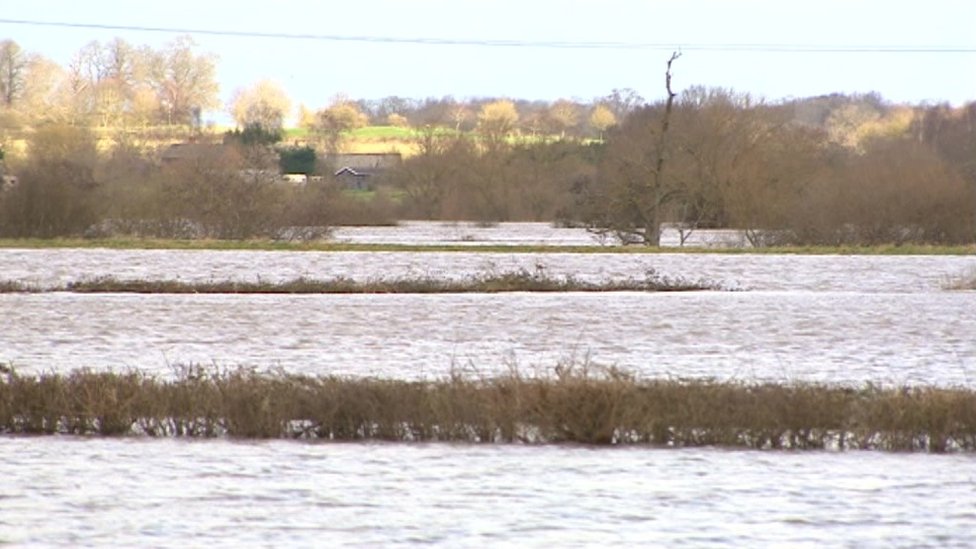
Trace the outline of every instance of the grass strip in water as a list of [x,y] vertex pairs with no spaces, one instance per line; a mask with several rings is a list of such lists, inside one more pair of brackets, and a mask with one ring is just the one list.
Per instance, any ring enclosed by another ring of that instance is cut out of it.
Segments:
[[416,252],[517,253],[639,254],[674,253],[819,255],[976,255],[976,245],[907,245],[843,246],[784,246],[751,248],[743,247],[661,247],[628,245],[591,245],[451,244],[390,244],[338,242],[325,240],[305,241],[286,241],[266,239],[238,240],[129,238],[117,237],[94,239],[70,238],[42,239],[0,239],[0,248],[23,249],[99,248],[114,249],[137,249],[293,251],[344,252]]
[[136,371],[116,373],[80,370],[65,374],[19,375],[8,366],[0,376],[0,433],[12,435],[65,434],[95,436],[277,438],[340,441],[366,440],[544,444],[641,445],[660,447],[719,446],[764,449],[869,449],[895,451],[976,452],[976,393],[972,389],[923,387],[890,389],[869,385],[858,389],[814,384],[784,384],[679,380],[641,380],[615,369],[563,367],[541,376],[524,376],[516,371],[488,379],[459,375],[429,381],[301,375],[241,368],[224,370],[192,366],[179,368],[175,377],[165,379]]
[[207,294],[407,294],[534,292],[615,292],[624,291],[661,292],[692,291],[717,289],[716,285],[703,280],[691,281],[649,273],[645,278],[597,282],[580,281],[571,277],[553,277],[537,271],[520,270],[506,273],[490,273],[456,280],[427,277],[394,279],[377,278],[360,281],[342,277],[326,280],[300,278],[282,282],[262,281],[223,281],[189,282],[177,280],[124,280],[108,277],[72,282],[64,286],[44,289],[16,282],[0,282],[0,293],[52,291],[65,291],[79,293]]

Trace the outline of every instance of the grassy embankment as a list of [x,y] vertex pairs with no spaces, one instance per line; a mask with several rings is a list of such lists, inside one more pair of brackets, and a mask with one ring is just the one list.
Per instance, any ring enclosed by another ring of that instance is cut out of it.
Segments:
[[600,445],[638,444],[671,447],[708,445],[768,449],[874,449],[896,451],[976,451],[976,392],[968,389],[928,388],[885,389],[874,386],[848,388],[811,384],[775,384],[674,380],[640,380],[618,371],[567,367],[543,377],[524,377],[515,372],[483,380],[458,376],[432,381],[418,381],[263,373],[245,369],[220,371],[189,366],[168,380],[137,372],[107,373],[80,371],[23,376],[9,370],[0,375],[0,433],[169,437],[289,438],[322,440],[455,441],[474,443],[576,443]]
[[177,280],[126,280],[109,277],[78,281],[55,287],[38,287],[16,281],[0,281],[0,293],[29,293],[59,291],[82,293],[141,293],[186,294],[401,294],[533,292],[617,292],[621,291],[664,292],[707,290],[716,289],[716,285],[703,280],[695,281],[649,274],[645,278],[614,281],[590,282],[577,280],[572,277],[551,277],[541,270],[533,273],[525,270],[502,273],[487,273],[460,279],[439,279],[431,277],[392,279],[377,278],[360,281],[342,277],[324,280],[301,278],[281,282],[263,281],[222,281],[188,282]]
[[[420,133],[412,128],[388,126],[367,126],[349,131],[344,134],[342,144],[342,151],[346,153],[383,153],[398,152],[405,158],[417,153],[417,143]],[[313,137],[306,128],[287,128],[284,133],[283,143],[305,142]]]

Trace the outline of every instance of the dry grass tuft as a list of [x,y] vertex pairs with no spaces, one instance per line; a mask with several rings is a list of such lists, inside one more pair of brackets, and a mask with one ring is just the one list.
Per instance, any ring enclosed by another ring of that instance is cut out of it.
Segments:
[[165,380],[139,372],[110,373],[82,370],[64,374],[19,375],[7,367],[0,377],[0,433],[202,437],[287,438],[334,440],[457,441],[476,443],[576,443],[600,445],[640,444],[671,447],[711,445],[765,449],[875,449],[897,451],[976,451],[976,392],[968,389],[930,388],[883,389],[870,385],[859,389],[809,384],[786,385],[704,381],[639,380],[620,370],[565,367],[543,377],[525,377],[516,371],[494,378],[474,378],[457,375],[434,381],[309,376],[244,369],[223,370],[185,366],[174,379]]
[[964,275],[947,279],[943,284],[943,287],[948,290],[976,290],[976,269],[973,269]]

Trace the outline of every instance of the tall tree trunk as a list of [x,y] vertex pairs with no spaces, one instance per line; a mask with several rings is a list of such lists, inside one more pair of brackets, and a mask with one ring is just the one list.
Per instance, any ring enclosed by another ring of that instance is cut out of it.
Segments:
[[664,114],[657,146],[657,155],[654,172],[654,197],[651,215],[646,221],[644,236],[645,243],[649,245],[660,246],[660,232],[662,203],[668,193],[664,192],[663,186],[666,182],[663,172],[665,165],[667,140],[674,99],[677,94],[672,91],[671,82],[672,75],[671,70],[673,62],[681,56],[680,52],[673,52],[667,63],[666,77],[665,81],[667,96]]

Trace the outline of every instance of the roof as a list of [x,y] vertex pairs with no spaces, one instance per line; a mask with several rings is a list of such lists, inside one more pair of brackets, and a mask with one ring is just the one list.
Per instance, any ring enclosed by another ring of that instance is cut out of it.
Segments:
[[349,166],[345,166],[335,172],[333,175],[337,177],[343,175],[350,175],[354,177],[369,177],[371,174],[361,170],[357,170]]

